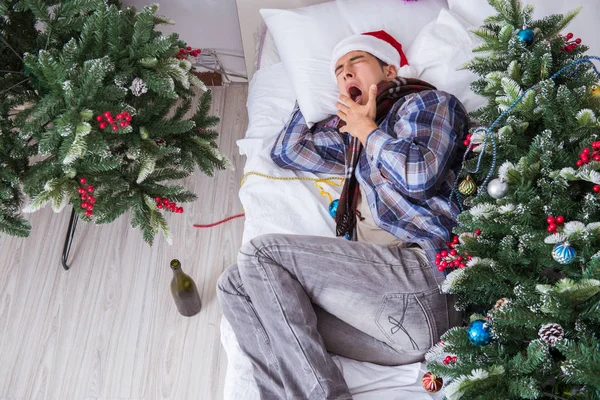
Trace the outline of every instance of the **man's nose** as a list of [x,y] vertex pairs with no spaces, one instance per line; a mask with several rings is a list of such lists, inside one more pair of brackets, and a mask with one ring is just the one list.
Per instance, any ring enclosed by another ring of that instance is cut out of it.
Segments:
[[345,70],[344,73],[344,79],[346,80],[354,77],[353,76],[353,75],[351,71],[349,70]]

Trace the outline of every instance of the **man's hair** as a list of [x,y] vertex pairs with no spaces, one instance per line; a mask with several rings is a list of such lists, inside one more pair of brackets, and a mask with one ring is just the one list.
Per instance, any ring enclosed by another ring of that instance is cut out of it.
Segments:
[[377,57],[373,56],[374,57],[375,57],[379,64],[382,69],[383,69],[384,66],[388,66],[389,64],[386,63]]

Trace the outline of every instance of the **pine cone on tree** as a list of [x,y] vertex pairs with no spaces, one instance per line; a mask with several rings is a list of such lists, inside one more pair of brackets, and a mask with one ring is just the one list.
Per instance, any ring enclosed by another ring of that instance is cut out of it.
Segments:
[[542,326],[538,333],[542,341],[551,346],[554,346],[558,342],[563,339],[564,332],[562,326],[556,323],[549,323]]

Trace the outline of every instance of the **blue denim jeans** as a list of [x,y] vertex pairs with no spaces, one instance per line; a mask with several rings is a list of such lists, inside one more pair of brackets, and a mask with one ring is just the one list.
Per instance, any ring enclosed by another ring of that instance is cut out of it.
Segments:
[[287,234],[265,234],[246,242],[239,251],[236,264],[230,266],[220,276],[217,285],[217,297],[242,349],[250,357],[256,382],[262,399],[352,399],[350,391],[330,353],[383,365],[400,365],[424,360],[425,354],[451,326],[461,326],[461,314],[454,309],[452,296],[442,294],[434,277],[432,267],[424,256],[413,247],[388,246],[329,237]]

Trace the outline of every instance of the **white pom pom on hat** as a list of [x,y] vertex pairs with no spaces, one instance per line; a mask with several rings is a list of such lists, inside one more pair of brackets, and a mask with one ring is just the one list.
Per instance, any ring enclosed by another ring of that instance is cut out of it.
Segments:
[[335,79],[335,69],[337,61],[342,57],[352,51],[365,51],[378,58],[389,65],[395,65],[398,70],[408,64],[406,57],[402,49],[402,45],[392,36],[384,30],[367,32],[350,36],[340,41],[335,47],[333,51],[330,63],[330,70]]

